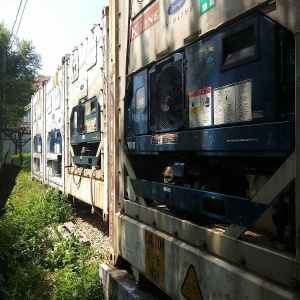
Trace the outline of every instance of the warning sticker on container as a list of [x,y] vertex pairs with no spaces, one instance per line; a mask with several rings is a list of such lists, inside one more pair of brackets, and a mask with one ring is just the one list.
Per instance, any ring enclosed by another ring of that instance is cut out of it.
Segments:
[[211,87],[208,87],[203,89],[189,93],[189,127],[191,128],[203,126],[210,126],[212,122],[211,113],[212,113],[211,104]]
[[174,144],[178,144],[178,134],[176,133],[167,133],[169,134],[153,135],[151,138],[151,144],[154,145],[161,145]]
[[187,299],[192,300],[201,300],[203,299],[200,288],[196,273],[195,267],[192,265],[190,265],[182,285],[181,290],[182,295]]
[[217,125],[222,124],[231,123],[235,122],[235,89],[234,85],[231,85],[220,88],[214,90],[214,124]]
[[161,287],[165,287],[165,239],[157,235],[150,231],[145,230],[145,273],[148,278]]
[[216,125],[232,123],[237,122],[243,122],[252,120],[252,108],[251,104],[252,100],[252,83],[250,79],[245,81],[214,89],[214,124]]
[[251,94],[252,84],[250,80],[248,80],[235,85],[236,106],[236,122],[239,122],[252,120],[252,113],[251,98]]
[[85,121],[86,131],[87,133],[96,131],[97,127],[97,122],[96,117],[89,119]]

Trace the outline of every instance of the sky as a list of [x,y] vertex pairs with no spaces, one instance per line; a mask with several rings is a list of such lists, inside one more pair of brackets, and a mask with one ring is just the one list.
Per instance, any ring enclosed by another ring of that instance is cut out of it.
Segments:
[[74,47],[80,45],[83,40],[87,37],[93,25],[101,23],[102,12],[102,8],[108,5],[109,0],[0,0],[0,24],[2,21],[10,32],[13,28],[13,32],[20,39],[30,40],[35,47],[35,51],[42,56],[42,69],[38,72],[42,75],[53,76],[57,68],[61,63],[62,57],[66,54],[70,54]]

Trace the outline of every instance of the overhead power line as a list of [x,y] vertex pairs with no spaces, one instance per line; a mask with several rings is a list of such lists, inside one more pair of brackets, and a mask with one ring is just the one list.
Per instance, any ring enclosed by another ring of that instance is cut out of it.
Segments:
[[[26,6],[27,2],[27,0],[25,1],[25,5],[24,5],[21,17],[19,23],[15,36],[17,36],[19,29],[22,19]],[[22,0],[21,1],[22,3]]]
[[15,21],[12,28],[11,34],[13,34],[13,31],[17,21],[20,10],[22,4],[22,0],[21,0],[19,6],[16,16]]

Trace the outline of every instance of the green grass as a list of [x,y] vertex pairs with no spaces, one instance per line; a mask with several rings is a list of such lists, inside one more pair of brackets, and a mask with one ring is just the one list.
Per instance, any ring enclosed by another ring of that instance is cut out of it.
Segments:
[[[46,187],[42,184],[31,180],[31,154],[27,153],[23,155],[23,162],[22,169],[18,176],[17,180],[17,184],[12,192],[10,196],[10,200],[14,205],[18,205],[20,201],[21,203],[25,200],[33,198],[39,197],[45,193]],[[13,156],[13,163],[19,165],[19,156]]]
[[86,245],[80,243],[74,239],[66,240],[60,237],[56,229],[59,224],[72,219],[74,213],[71,204],[65,201],[58,191],[52,188],[47,188],[37,182],[31,180],[30,169],[30,155],[24,158],[23,169],[18,176],[16,185],[10,197],[6,207],[6,212],[0,219],[0,299],[15,300],[55,299],[60,300],[87,299],[102,299],[102,294],[98,272],[99,261],[90,261],[91,249]]

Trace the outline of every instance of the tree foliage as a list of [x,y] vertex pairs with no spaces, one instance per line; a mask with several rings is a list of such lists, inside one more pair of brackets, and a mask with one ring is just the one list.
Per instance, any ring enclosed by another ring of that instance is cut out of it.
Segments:
[[41,56],[35,52],[35,47],[31,41],[23,40],[22,41],[12,36],[2,23],[0,26],[0,89],[0,98],[4,100],[4,109],[0,113],[3,114],[4,122],[4,127],[15,127],[19,126],[25,114],[32,95],[34,93],[35,89],[34,83],[41,65]]

